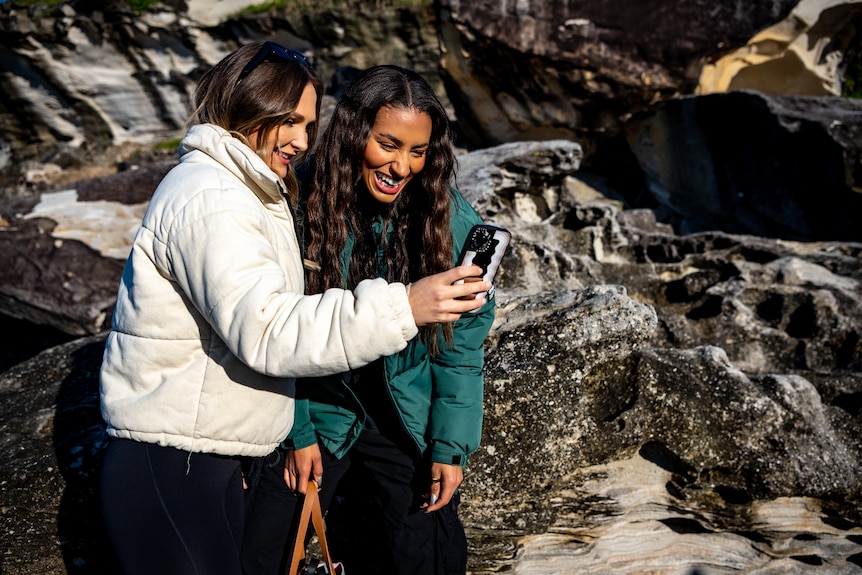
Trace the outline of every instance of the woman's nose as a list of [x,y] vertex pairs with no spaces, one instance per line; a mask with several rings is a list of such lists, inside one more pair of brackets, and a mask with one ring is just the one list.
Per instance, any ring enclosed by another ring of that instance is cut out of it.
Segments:
[[405,156],[399,155],[396,159],[392,161],[391,166],[392,175],[401,178],[408,176],[410,171],[409,160]]
[[291,142],[296,151],[303,151],[307,149],[308,145],[308,135],[304,130],[294,138]]

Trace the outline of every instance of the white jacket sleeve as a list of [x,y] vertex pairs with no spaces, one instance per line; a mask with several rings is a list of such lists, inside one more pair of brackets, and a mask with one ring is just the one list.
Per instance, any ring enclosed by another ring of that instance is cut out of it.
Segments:
[[254,370],[276,377],[296,377],[337,373],[362,366],[378,358],[401,350],[417,332],[404,285],[376,279],[363,281],[354,291],[330,290],[321,295],[306,296],[298,246],[291,226],[282,226],[252,197],[248,203],[231,201],[229,209],[209,210],[197,208],[177,215],[168,233],[165,252],[168,266],[179,287],[235,355]]

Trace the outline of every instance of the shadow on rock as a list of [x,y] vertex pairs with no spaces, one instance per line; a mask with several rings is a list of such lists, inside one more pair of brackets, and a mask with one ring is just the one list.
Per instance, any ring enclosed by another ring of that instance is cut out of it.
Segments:
[[105,426],[100,413],[98,381],[104,343],[99,341],[87,345],[72,354],[72,370],[64,379],[58,392],[53,436],[54,451],[61,474],[66,484],[59,506],[57,530],[64,559],[69,573],[115,573],[116,569],[100,518],[98,496],[98,478],[107,442]]
[[104,336],[92,336],[54,347],[0,374],[0,447],[6,455],[0,463],[0,498],[3,502],[0,518],[1,547],[6,550],[1,571],[6,575],[108,574],[117,572],[100,521],[97,498],[97,481],[107,437],[99,410],[98,375],[104,344]]

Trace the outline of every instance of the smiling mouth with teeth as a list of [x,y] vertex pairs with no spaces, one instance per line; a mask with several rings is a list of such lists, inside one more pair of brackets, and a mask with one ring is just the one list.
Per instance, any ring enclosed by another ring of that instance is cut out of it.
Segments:
[[287,143],[283,144],[277,143],[275,148],[274,153],[281,158],[284,162],[289,164],[292,159],[295,155],[295,154],[285,152],[282,148],[286,148],[289,144]]
[[276,154],[285,160],[285,161],[290,162],[292,155],[286,153],[280,150],[276,150]]
[[404,179],[394,179],[387,175],[380,172],[376,172],[376,178],[380,189],[385,192],[392,193],[397,192]]

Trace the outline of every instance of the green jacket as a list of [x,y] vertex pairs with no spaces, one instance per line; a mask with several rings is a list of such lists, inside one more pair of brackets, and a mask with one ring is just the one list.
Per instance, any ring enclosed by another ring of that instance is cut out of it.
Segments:
[[[468,456],[478,448],[481,435],[483,409],[484,359],[484,342],[494,318],[493,291],[486,305],[477,313],[468,313],[453,324],[454,345],[450,348],[441,340],[437,355],[432,360],[425,345],[415,337],[402,352],[384,358],[384,373],[389,394],[405,428],[414,440],[419,451],[435,462],[464,465]],[[365,411],[341,375],[301,380],[297,382],[297,396],[294,426],[283,445],[290,450],[310,446],[319,440],[331,454],[340,458],[349,450],[362,430],[365,420]],[[477,213],[459,193],[453,190],[451,223],[456,259],[472,225],[482,223]],[[344,251],[345,266],[352,250],[351,242]]]

